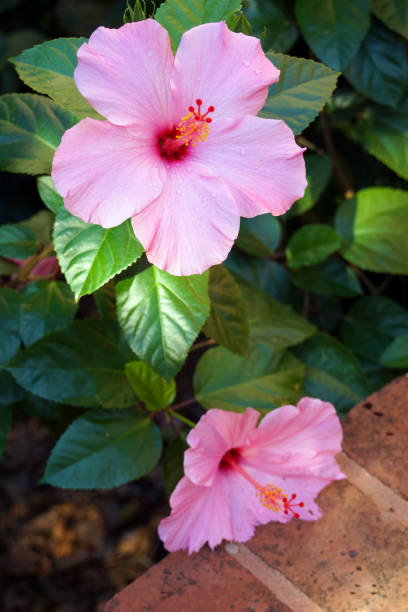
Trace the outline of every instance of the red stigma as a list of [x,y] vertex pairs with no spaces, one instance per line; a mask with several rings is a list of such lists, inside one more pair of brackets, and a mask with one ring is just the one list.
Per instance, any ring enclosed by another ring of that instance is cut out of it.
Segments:
[[196,99],[196,102],[197,106],[201,106],[202,104],[202,100],[200,99]]
[[294,492],[289,500],[286,496],[282,498],[282,502],[284,507],[284,514],[289,515],[289,511],[296,519],[300,517],[299,513],[295,512],[292,507],[298,507],[303,508],[304,506],[304,502],[294,503],[293,503],[296,498],[296,494]]

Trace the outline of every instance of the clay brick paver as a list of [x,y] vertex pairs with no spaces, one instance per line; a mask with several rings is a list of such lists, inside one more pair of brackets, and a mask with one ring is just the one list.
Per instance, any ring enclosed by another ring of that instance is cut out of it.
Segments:
[[206,548],[191,557],[182,552],[171,554],[107,603],[104,612],[220,612],[232,610],[236,612],[408,612],[408,378],[404,375],[354,408],[343,421],[344,433],[343,453],[337,459],[349,479],[333,483],[320,494],[318,501],[324,512],[323,518],[316,522],[292,521],[286,525],[272,522],[257,529],[254,538],[245,544],[225,543],[212,553]]

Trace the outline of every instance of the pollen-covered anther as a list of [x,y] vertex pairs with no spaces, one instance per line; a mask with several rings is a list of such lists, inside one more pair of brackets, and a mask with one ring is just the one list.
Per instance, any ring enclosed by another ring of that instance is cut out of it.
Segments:
[[282,500],[283,498],[282,489],[270,484],[265,486],[259,487],[257,491],[257,496],[261,504],[266,508],[271,510],[275,512],[282,509]]
[[191,106],[188,108],[189,112],[186,116],[184,116],[178,125],[176,139],[181,140],[183,145],[188,146],[191,142],[194,148],[196,147],[199,141],[205,141],[209,133],[209,124],[213,121],[207,115],[215,110],[214,106],[209,106],[205,114],[201,112],[202,100],[197,98],[196,102],[197,108]]

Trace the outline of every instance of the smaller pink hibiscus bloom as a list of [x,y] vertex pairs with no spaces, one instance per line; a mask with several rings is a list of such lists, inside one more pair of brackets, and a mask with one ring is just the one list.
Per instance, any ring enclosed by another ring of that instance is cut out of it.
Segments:
[[317,520],[323,514],[314,500],[319,492],[332,481],[345,478],[333,457],[341,450],[342,432],[340,422],[332,404],[317,399],[305,397],[295,406],[288,405],[272,411],[263,418],[258,427],[259,412],[249,407],[242,415],[213,408],[208,411],[186,438],[191,448],[185,452],[184,461],[185,476],[181,479],[170,498],[171,515],[160,522],[159,535],[168,551],[188,549],[189,553],[197,552],[207,541],[212,549],[224,539],[242,542],[252,537],[255,526],[274,520],[285,523],[294,518]]
[[238,233],[240,216],[251,217],[265,213],[281,215],[303,194],[306,184],[304,159],[291,131],[282,121],[256,117],[267,97],[269,85],[278,81],[279,71],[266,57],[257,38],[231,32],[224,22],[204,24],[185,32],[174,58],[167,32],[157,21],[148,20],[127,24],[118,29],[98,28],[78,51],[78,65],[73,76],[79,91],[107,121],[85,118],[64,134],[53,161],[52,177],[68,211],[84,220],[109,228],[131,218],[134,232],[146,250],[148,260],[160,268],[176,275],[197,274],[225,260]]

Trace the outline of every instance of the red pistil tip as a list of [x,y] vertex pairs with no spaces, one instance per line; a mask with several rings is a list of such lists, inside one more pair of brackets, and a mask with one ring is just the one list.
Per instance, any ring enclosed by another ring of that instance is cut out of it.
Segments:
[[209,112],[213,112],[215,110],[214,106],[210,105],[212,106],[209,106],[208,111]]
[[196,99],[196,104],[199,106],[203,105],[202,104],[202,100],[200,99]]
[[207,123],[211,123],[212,121],[212,119],[211,118],[207,118],[206,121]]
[[188,109],[190,112],[194,112],[194,110],[195,110],[193,106],[189,106]]

